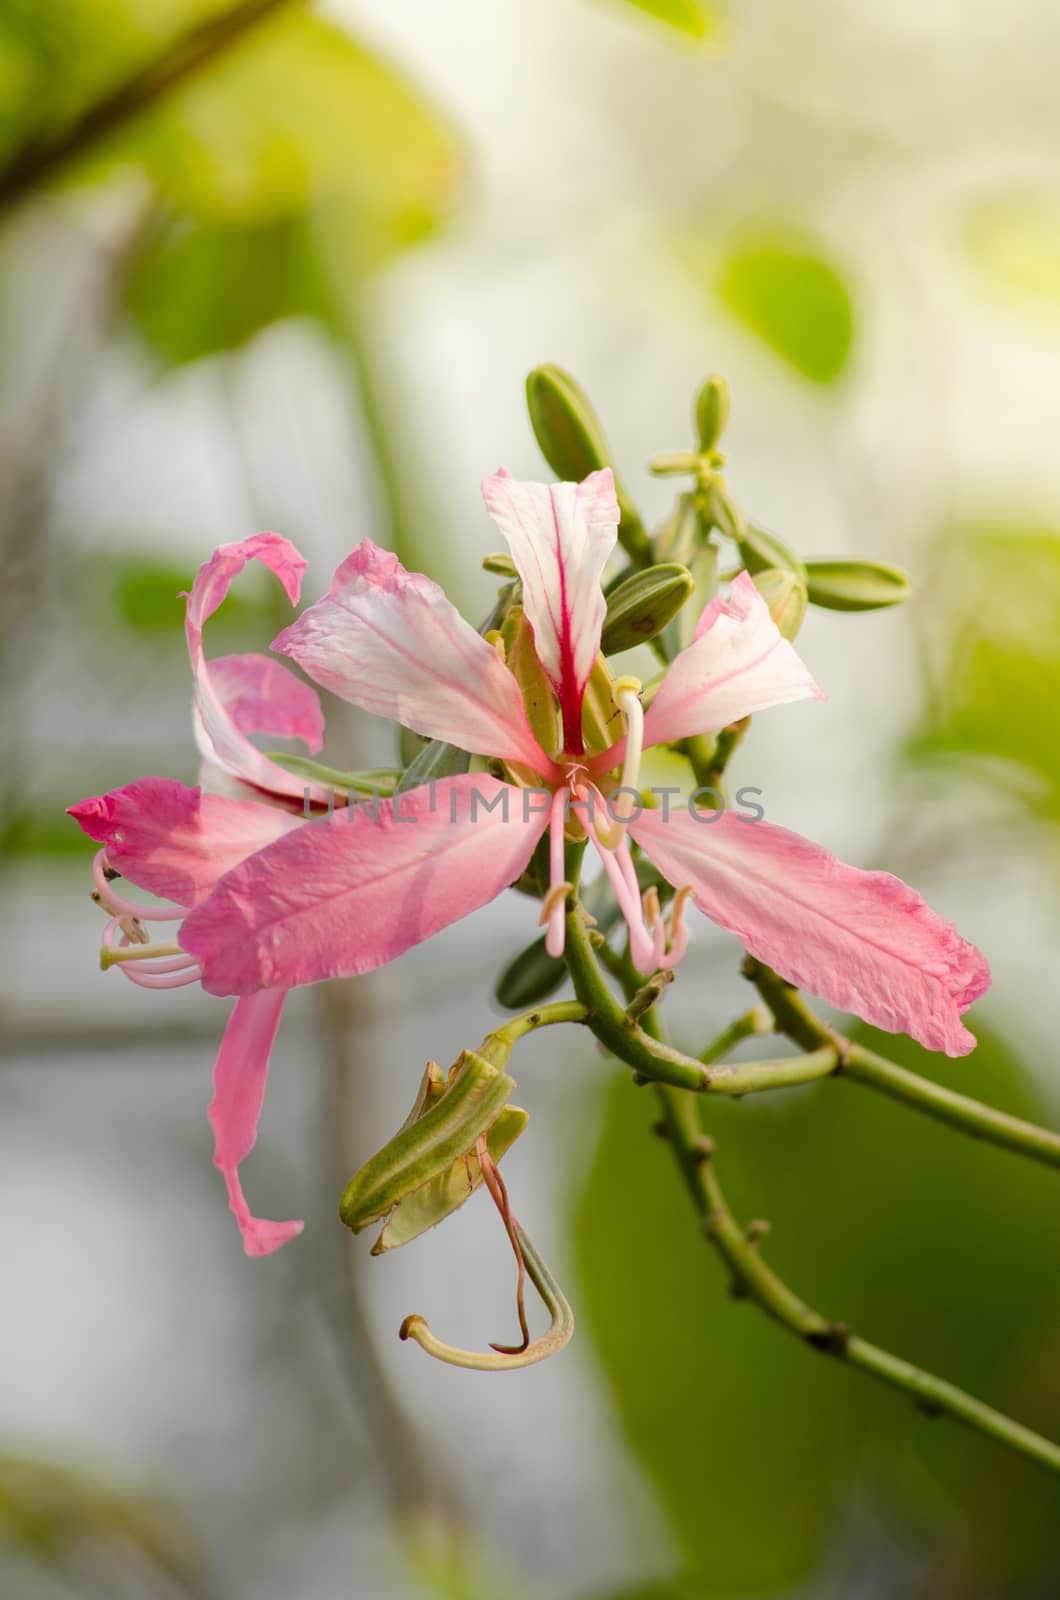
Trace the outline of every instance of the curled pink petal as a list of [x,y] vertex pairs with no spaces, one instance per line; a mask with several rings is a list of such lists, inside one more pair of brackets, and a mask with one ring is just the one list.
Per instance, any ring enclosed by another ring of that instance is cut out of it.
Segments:
[[[220,685],[214,683],[212,664],[208,663],[203,648],[203,627],[225,598],[232,582],[250,560],[259,560],[279,578],[292,604],[297,603],[305,562],[293,545],[277,534],[266,532],[220,547],[200,569],[187,600],[185,629],[194,682],[197,735],[204,755],[237,778],[269,793],[300,799],[307,785],[259,752],[234,719],[223,694],[227,670],[222,666]],[[324,786],[309,784],[312,800],[327,801]]]
[[885,1030],[908,1033],[926,1047],[957,1056],[969,1053],[977,1041],[960,1021],[960,1014],[990,986],[987,960],[909,886],[889,873],[864,871],[842,863],[815,844],[787,830],[724,812],[693,817],[686,811],[646,811],[628,827],[631,834],[674,886],[690,886],[698,909],[739,938],[752,955],[776,969],[787,980]]
[[395,720],[422,734],[450,742],[469,752],[525,763],[537,771],[550,771],[552,764],[531,733],[518,683],[495,651],[458,612],[435,582],[405,569],[396,556],[365,539],[337,570],[328,596],[310,607],[274,641],[273,648],[293,657],[317,683],[370,712]]
[[[745,571],[733,581],[727,601],[718,596],[703,609],[695,641],[674,658],[645,714],[644,743],[647,748],[697,734],[710,734],[739,719],[771,707],[808,698],[824,699],[824,694],[789,641],[784,639],[769,613],[768,606]],[[623,757],[624,740],[591,764],[595,772],[607,771]]]
[[214,1162],[224,1176],[230,1205],[240,1230],[247,1256],[261,1256],[273,1253],[303,1231],[303,1221],[276,1222],[252,1216],[243,1192],[237,1168],[254,1147],[267,1081],[270,1058],[286,994],[275,990],[240,998],[231,1012],[216,1062],[214,1077],[214,1095],[207,1112],[215,1140]]
[[611,470],[607,468],[591,473],[581,484],[519,482],[503,469],[482,483],[486,506],[506,540],[522,581],[524,610],[533,629],[536,652],[559,697],[567,752],[582,753],[581,710],[584,690],[597,655],[606,607],[601,585],[602,571],[616,544],[619,513]]
[[469,774],[426,785],[385,801],[360,804],[320,821],[310,821],[232,870],[182,925],[179,943],[203,965],[203,987],[212,994],[238,994],[372,971],[491,900],[521,875],[548,821],[548,814],[530,806],[536,791],[519,789],[487,776]]
[[[234,800],[207,794],[170,779],[148,777],[101,796],[86,799],[68,809],[85,833],[104,846],[108,864],[139,887],[183,906],[192,906],[210,892],[216,880],[247,856],[300,825],[300,819],[282,810],[250,800]],[[131,902],[132,914],[145,914]]]
[[285,665],[266,656],[252,653],[212,658],[209,664],[209,675],[214,691],[238,729],[245,734],[261,733],[281,738],[300,739],[314,755],[323,746],[324,720],[318,696],[311,686],[294,676]]

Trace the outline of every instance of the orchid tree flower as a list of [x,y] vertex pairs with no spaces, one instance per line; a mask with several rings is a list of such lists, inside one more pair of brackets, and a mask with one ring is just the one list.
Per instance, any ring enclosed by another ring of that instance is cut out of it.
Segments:
[[[644,749],[718,731],[740,717],[822,694],[808,669],[774,622],[746,572],[704,609],[693,641],[674,658],[646,710],[637,680],[621,678],[611,686],[617,725],[601,732],[586,711],[586,689],[597,663],[606,605],[600,579],[616,542],[619,515],[611,472],[604,468],[577,484],[521,483],[502,470],[484,482],[485,503],[509,546],[540,671],[559,710],[557,748],[545,748],[531,725],[519,680],[502,654],[463,619],[438,586],[366,540],[338,567],[328,596],[306,610],[274,643],[320,685],[364,709],[499,764],[500,776],[467,773],[289,830],[229,869],[190,911],[178,934],[178,947],[197,963],[207,992],[246,997],[375,969],[488,902],[521,876],[544,833],[549,832],[550,887],[542,910],[551,954],[564,950],[565,837],[581,833],[598,851],[629,930],[631,957],[642,972],[677,964],[688,945],[685,909],[689,900],[784,977],[889,1031],[905,1031],[928,1047],[961,1056],[976,1044],[960,1016],[990,983],[986,960],[908,886],[886,873],[860,871],[783,828],[726,813],[646,809],[638,792]],[[629,840],[640,847],[677,891],[668,924],[652,891],[641,898]]]
[[[292,604],[297,604],[305,562],[292,545],[275,534],[265,533],[220,548],[200,570],[187,600],[186,631],[194,684],[194,720],[203,762],[203,785],[194,789],[165,778],[149,777],[70,807],[70,814],[101,847],[93,863],[94,897],[110,917],[103,934],[102,965],[116,966],[129,981],[147,990],[170,989],[200,981],[201,968],[177,943],[151,943],[147,924],[182,921],[228,871],[252,854],[300,827],[303,808],[328,801],[325,788],[292,776],[250,742],[255,733],[300,740],[315,754],[323,741],[323,717],[316,692],[275,659],[255,654],[225,656],[206,662],[202,627],[223,601],[234,578],[252,558],[262,563],[278,576]],[[269,1254],[302,1231],[302,1221],[273,1222],[253,1216],[243,1193],[237,1168],[253,1147],[286,990],[277,987],[238,998],[227,1025],[216,1064],[209,1118],[215,1136],[215,1163],[222,1172],[247,1254]],[[166,903],[133,901],[116,886],[124,878]],[[207,792],[207,781],[227,792]]]

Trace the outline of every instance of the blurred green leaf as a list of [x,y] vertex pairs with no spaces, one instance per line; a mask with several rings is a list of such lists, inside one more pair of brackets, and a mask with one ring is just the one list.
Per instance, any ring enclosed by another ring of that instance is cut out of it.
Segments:
[[294,217],[252,228],[180,224],[146,251],[136,263],[126,289],[126,305],[147,344],[166,364],[177,365],[244,345],[266,325],[301,315],[333,327],[336,310],[314,236],[303,218]]
[[798,233],[763,227],[745,235],[726,255],[719,272],[718,287],[723,302],[744,325],[805,378],[824,385],[835,380],[846,366],[854,335],[854,314],[849,292],[837,269],[827,261],[815,242]]
[[122,1544],[136,1548],[155,1566],[186,1588],[192,1588],[191,1565],[170,1516],[159,1503],[139,1494],[118,1491],[81,1472],[43,1462],[3,1454],[0,1458],[0,1546],[5,1542],[48,1565],[58,1564],[78,1545],[89,1543]]
[[684,34],[697,39],[702,39],[713,35],[720,30],[721,20],[713,6],[706,4],[701,0],[625,0],[628,4]]
[[935,627],[943,643],[943,661],[921,728],[909,745],[912,756],[956,758],[995,781],[1006,773],[1011,777],[1010,790],[1036,811],[1060,820],[1060,745],[1055,732],[1056,707],[1060,702],[1060,533],[1051,529],[987,526],[961,531],[945,589],[939,596]]
[[336,26],[296,11],[267,21],[213,70],[176,89],[168,101],[114,138],[106,151],[106,164],[133,161],[144,166],[162,193],[181,209],[206,221],[261,225],[330,199],[340,205],[365,268],[429,231],[449,205],[461,164],[453,131],[401,74]]
[[[689,1562],[710,1595],[761,1594],[808,1577],[839,1529],[854,1495],[871,1493],[905,1538],[926,1542],[938,1536],[931,1498],[952,1495],[971,1461],[1007,1471],[1005,1452],[981,1448],[972,1433],[924,1419],[901,1398],[810,1352],[751,1306],[730,1301],[721,1264],[703,1241],[664,1144],[649,1134],[655,1107],[649,1093],[620,1080],[610,1095],[598,1152],[575,1218],[584,1313],[615,1395],[620,1420],[635,1453],[656,1486]],[[840,1080],[738,1105],[707,1104],[704,1124],[718,1138],[718,1169],[736,1216],[772,1218],[774,1228],[762,1248],[784,1278],[822,1312],[1000,1405],[1015,1404],[1022,1421],[1048,1424],[1024,1364],[1060,1326],[1060,1287],[1051,1266],[1060,1242],[1054,1175],[960,1136]],[[904,1040],[862,1029],[858,1036],[902,1063],[1023,1116],[1041,1117],[1043,1109],[1013,1057],[990,1035],[959,1068]],[[1047,1532],[1037,1555],[1042,1573],[1060,1557],[1060,1485],[1038,1473],[1035,1510]],[[1024,1559],[1015,1548],[1002,1556],[1011,1570]]]
[[963,242],[976,269],[991,286],[1055,310],[1060,308],[1060,199],[1055,195],[1016,194],[983,200],[968,213],[963,226]]

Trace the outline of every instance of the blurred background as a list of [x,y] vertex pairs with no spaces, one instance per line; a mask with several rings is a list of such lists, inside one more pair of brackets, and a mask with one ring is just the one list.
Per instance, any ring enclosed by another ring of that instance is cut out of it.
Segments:
[[[763,717],[733,764],[734,779],[762,787],[767,815],[854,861],[907,875],[990,956],[996,987],[972,1016],[981,1047],[958,1064],[887,1039],[891,1056],[1020,1114],[1057,1122],[1060,601],[1060,15],[1052,2],[723,0],[342,0],[320,7],[266,0],[0,0],[0,619],[3,884],[0,1163],[5,1296],[0,1343],[0,1594],[11,1599],[490,1600],[722,1600],[733,1595],[966,1600],[1060,1594],[1060,1494],[1044,1474],[807,1352],[729,1294],[719,1263],[702,1244],[644,1097],[567,1030],[523,1046],[514,1066],[532,1125],[504,1165],[515,1204],[573,1299],[579,1333],[561,1359],[505,1378],[441,1368],[395,1338],[402,1316],[420,1310],[444,1337],[480,1346],[512,1324],[511,1264],[483,1199],[408,1249],[374,1261],[334,1215],[344,1181],[404,1118],[428,1055],[447,1063],[491,1026],[496,968],[533,935],[527,902],[511,896],[371,979],[299,994],[288,1008],[247,1188],[260,1215],[307,1217],[305,1237],[268,1261],[245,1260],[214,1169],[205,1110],[225,1007],[192,989],[150,994],[97,971],[99,915],[88,899],[91,851],[64,807],[149,772],[196,781],[180,591],[215,544],[275,527],[309,556],[308,598],[365,534],[432,574],[476,621],[496,591],[480,560],[497,545],[477,484],[502,461],[520,476],[545,476],[525,415],[523,380],[543,360],[570,368],[593,397],[634,498],[657,522],[672,492],[644,471],[652,454],[691,446],[690,398],[710,370],[731,380],[730,482],[743,508],[805,555],[859,555],[906,564],[916,585],[909,607],[863,617],[811,611],[798,643],[831,698]],[[1060,1434],[1060,1219],[1053,1176],[837,1082],[709,1109],[736,1214],[771,1218],[770,1258],[813,1304],[1053,1436]],[[735,943],[702,922],[669,1007],[682,1042],[697,1050],[748,1002]],[[209,650],[263,649],[288,615],[277,585],[248,571],[207,636]],[[344,768],[393,760],[388,730],[331,703],[325,758]]]

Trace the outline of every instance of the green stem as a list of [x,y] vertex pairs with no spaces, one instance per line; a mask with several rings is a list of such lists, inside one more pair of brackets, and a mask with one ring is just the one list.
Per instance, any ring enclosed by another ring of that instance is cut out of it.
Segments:
[[838,1035],[815,1016],[797,989],[762,964],[748,957],[743,968],[772,1012],[779,1030],[812,1055],[829,1048],[839,1054],[835,1074],[865,1085],[970,1136],[979,1138],[1052,1167],[1060,1167],[1060,1135],[946,1088]]
[[[827,1319],[798,1296],[762,1258],[757,1231],[739,1226],[727,1206],[716,1170],[713,1141],[703,1134],[697,1094],[658,1081],[655,1088],[663,1111],[663,1127],[705,1236],[727,1263],[736,1296],[753,1301],[764,1312],[813,1349],[860,1370],[906,1394],[919,1409],[931,1415],[954,1418],[1060,1474],[1060,1447],[953,1385],[852,1334],[844,1324]],[[571,922],[581,921],[573,914],[568,922],[568,962],[577,990],[580,983],[585,994],[602,989],[612,1005],[616,1005],[597,967],[595,980],[585,971],[584,952],[595,968],[589,943],[570,949]],[[645,1016],[644,1036],[650,1029],[652,1045],[666,1050],[656,1009]],[[835,1071],[836,1051],[832,1044],[819,1050],[821,1068]],[[596,1017],[591,1003],[587,1023],[596,1032]],[[627,1055],[622,1057],[638,1071],[638,1062]],[[770,1063],[777,1068],[797,1063]]]
[[59,171],[219,59],[263,21],[291,4],[293,0],[247,0],[188,31],[148,64],[84,110],[71,125],[59,132],[38,132],[8,157],[0,168],[0,211],[6,210],[55,176]]
[[748,1037],[765,1034],[773,1031],[773,1022],[771,1014],[762,1008],[756,1007],[737,1019],[718,1035],[706,1049],[697,1058],[705,1065],[713,1065],[733,1047]]
[[582,1023],[586,1021],[587,1013],[585,1006],[577,1001],[562,1001],[536,1007],[512,1019],[493,1031],[491,1037],[501,1039],[509,1045],[513,1045],[519,1040],[540,1028],[563,1023]]

